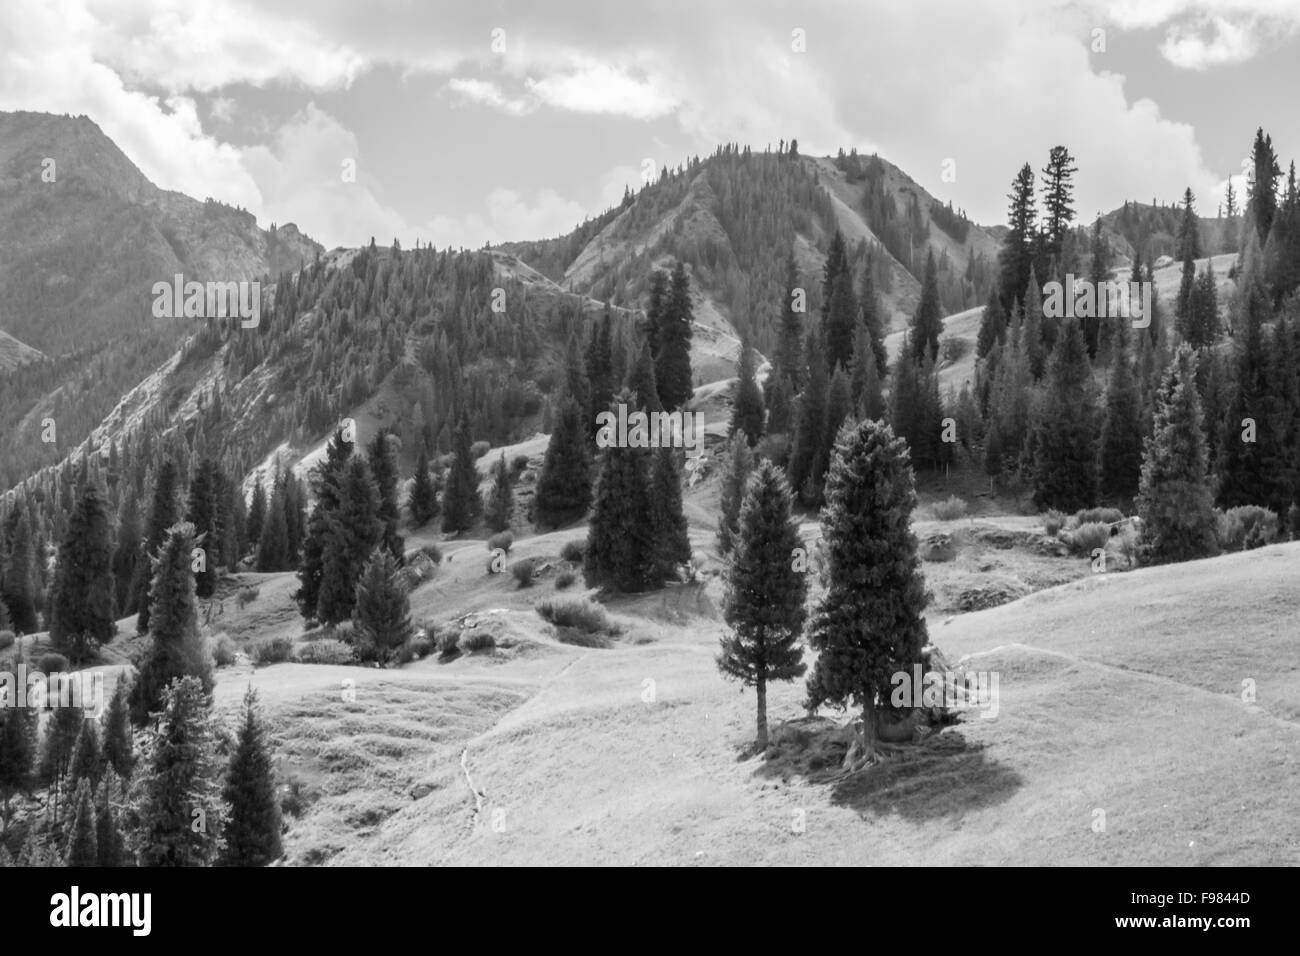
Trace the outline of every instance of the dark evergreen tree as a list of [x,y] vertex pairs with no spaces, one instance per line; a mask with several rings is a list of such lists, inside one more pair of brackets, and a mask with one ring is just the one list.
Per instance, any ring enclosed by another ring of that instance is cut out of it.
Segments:
[[0,799],[3,812],[4,833],[7,834],[11,815],[10,801],[16,794],[28,792],[31,786],[36,750],[36,721],[28,708],[4,707],[0,709]]
[[422,448],[415,471],[410,497],[410,509],[413,523],[416,528],[421,528],[437,517],[440,511],[437,485],[431,472],[427,451]]
[[356,584],[374,548],[383,544],[383,523],[379,516],[379,494],[365,459],[355,456],[346,464],[339,492],[339,507],[330,515],[323,557],[323,565],[316,619],[326,625],[336,624],[351,618],[355,600]]
[[11,627],[17,635],[31,634],[41,629],[38,614],[38,579],[34,548],[29,521],[25,509],[19,509],[12,534],[7,565],[0,580],[0,597],[8,610]]
[[259,474],[255,481],[254,491],[246,525],[246,532],[247,540],[254,543],[260,542],[263,527],[265,523],[268,504],[265,486]]
[[375,649],[382,658],[391,659],[412,634],[408,593],[399,575],[399,567],[386,550],[380,549],[371,554],[362,571],[356,586],[353,619],[360,642]]
[[151,599],[148,591],[152,578],[152,563],[170,528],[179,520],[178,489],[178,474],[176,465],[170,458],[163,461],[159,468],[154,484],[152,502],[146,527],[143,552],[137,564],[138,569],[136,595],[138,609],[137,622],[137,633],[144,634],[149,631]]
[[1266,244],[1277,209],[1277,181],[1282,173],[1270,137],[1259,127],[1252,148],[1252,174],[1248,179],[1247,213],[1254,226],[1260,247]]
[[543,527],[557,527],[580,519],[590,506],[592,486],[590,464],[582,414],[572,397],[565,397],[561,402],[552,430],[533,502],[534,520]]
[[984,359],[994,345],[1005,340],[1006,317],[995,289],[990,294],[990,299],[982,314],[981,323],[977,337],[976,352],[977,358]]
[[102,768],[102,760],[96,723],[92,720],[82,720],[74,748],[69,770],[70,785],[75,788],[80,780],[88,780],[92,790],[97,787]]
[[[225,866],[262,867],[282,856],[280,807],[276,794],[272,757],[257,704],[257,692],[250,687],[245,694],[243,714],[227,770],[222,796],[228,809],[224,823],[219,861]],[[397,569],[390,553],[384,550],[376,550],[376,558]]]
[[860,309],[853,286],[852,276],[846,263],[834,278],[825,325],[826,344],[828,360],[832,368],[848,366],[853,361],[854,331],[860,317]]
[[629,367],[625,387],[632,392],[633,407],[652,413],[664,410],[656,385],[656,366],[651,356],[648,341],[639,347],[635,358]]
[[739,534],[728,568],[724,618],[733,630],[722,639],[718,665],[723,674],[757,689],[757,750],[764,752],[768,744],[766,696],[768,682],[793,680],[805,673],[800,640],[806,617],[807,572],[795,569],[795,550],[801,546],[797,526],[791,516],[792,495],[782,470],[765,460],[749,482],[739,517]]
[[1195,353],[1183,344],[1165,374],[1158,391],[1152,435],[1146,439],[1138,502],[1143,534],[1143,556],[1148,563],[1160,564],[1211,556],[1217,552],[1216,521],[1208,472],[1206,440],[1202,430],[1200,402],[1195,383]]
[[735,388],[729,433],[733,435],[738,431],[744,431],[752,447],[763,436],[765,425],[765,410],[762,390],[757,383],[754,352],[747,341],[742,341],[737,382]]
[[[777,345],[769,386],[774,389],[775,383],[783,380],[788,383],[788,394],[793,395],[802,387],[804,366],[803,345],[804,330],[802,316],[806,307],[806,291],[801,285],[794,256],[792,252],[787,260],[783,302]],[[773,431],[782,431],[774,426]]]
[[[1224,509],[1245,505],[1262,505],[1269,499],[1269,484],[1259,440],[1261,422],[1269,386],[1268,375],[1269,361],[1262,325],[1267,306],[1259,289],[1251,287],[1248,292],[1244,336],[1237,347],[1235,385],[1223,436],[1219,473],[1218,505]],[[1200,410],[1198,401],[1198,424]]]
[[144,724],[148,718],[162,704],[164,688],[176,678],[191,677],[196,679],[204,693],[210,693],[213,686],[212,659],[199,630],[197,605],[191,555],[195,545],[194,525],[184,522],[170,528],[154,563],[153,581],[151,588],[150,642],[138,666],[138,674],[131,686],[129,700],[132,719],[138,725]]
[[506,531],[511,525],[514,507],[514,499],[510,471],[503,451],[492,471],[493,484],[489,492],[485,515],[486,524],[494,532]]
[[[655,533],[649,455],[645,449],[624,447],[612,444],[602,450],[595,490],[584,568],[586,582],[589,587],[606,587],[616,591],[635,592],[647,590],[655,585],[657,548]],[[615,397],[615,403],[631,404],[632,397],[625,390]]]
[[453,446],[453,460],[444,490],[442,506],[444,532],[458,535],[474,528],[482,514],[482,499],[478,489],[479,477],[472,454],[472,443],[468,411],[462,408],[455,432]]
[[1098,485],[1097,462],[1097,417],[1092,376],[1080,323],[1068,322],[1051,356],[1046,389],[1035,416],[1032,435],[1032,469],[1035,507],[1041,511],[1051,509],[1072,512],[1095,505]]
[[207,692],[198,678],[186,677],[172,681],[164,690],[159,724],[148,746],[148,756],[142,784],[137,835],[139,864],[146,867],[211,865],[218,849],[218,827],[219,811],[213,735],[208,710]]
[[83,779],[77,786],[74,799],[74,813],[71,832],[69,836],[65,857],[66,865],[70,867],[94,867],[97,863],[97,849],[95,821],[90,782]]
[[101,490],[95,481],[87,480],[83,487],[59,551],[51,596],[50,639],[53,646],[73,663],[84,662],[93,656],[98,646],[109,641],[115,633],[115,583],[112,571],[112,532],[108,510]]
[[679,260],[673,272],[663,323],[659,330],[659,350],[654,356],[658,397],[668,411],[684,408],[693,393],[692,371],[690,357],[690,346],[693,334],[693,313],[690,297],[690,284],[684,262]]
[[592,423],[591,430],[594,435],[596,415],[608,408],[613,396],[614,387],[612,361],[612,320],[608,306],[600,323],[592,325],[585,352],[585,363],[589,386],[589,405],[584,410],[587,420]]
[[827,503],[822,512],[822,536],[827,559],[826,590],[814,612],[808,631],[808,641],[819,656],[808,682],[808,705],[861,706],[863,714],[861,735],[844,759],[850,769],[876,756],[881,717],[891,710],[891,676],[922,662],[921,652],[928,640],[924,612],[928,599],[910,519],[916,503],[913,476],[906,444],[888,425],[869,420],[846,426],[838,438],[827,484]]
[[652,358],[658,354],[662,342],[661,329],[665,321],[665,312],[668,306],[669,294],[668,272],[654,268],[651,273],[648,296],[648,304],[643,328],[649,353]]
[[943,328],[942,315],[942,307],[939,296],[936,266],[933,251],[929,252],[927,259],[920,301],[914,314],[911,328],[910,339],[916,362],[920,364],[927,354],[933,362],[937,360],[939,348],[939,339]]
[[1140,397],[1127,352],[1126,324],[1121,320],[1116,329],[1116,354],[1106,394],[1104,423],[1101,431],[1098,473],[1100,497],[1106,502],[1120,505],[1127,509],[1137,495],[1142,464],[1143,444]]
[[221,481],[220,470],[216,462],[207,457],[198,464],[190,489],[186,521],[194,525],[198,543],[203,549],[204,557],[195,575],[196,593],[199,598],[210,598],[214,595],[217,577],[217,569],[222,559],[220,545],[222,530],[220,526],[218,501]]
[[720,554],[727,555],[731,551],[739,531],[739,516],[749,478],[755,463],[753,454],[743,436],[732,436],[728,448],[721,456],[723,461],[720,479],[721,487],[719,502],[720,515],[716,540]]
[[125,845],[116,815],[113,810],[109,798],[112,787],[107,779],[103,785],[104,797],[96,813],[96,858],[95,865],[99,867],[121,867],[127,864]]
[[1034,174],[1031,166],[1027,162],[1018,173],[1008,197],[1010,203],[1008,219],[1009,228],[1003,239],[999,258],[1001,299],[1004,310],[1010,311],[1014,301],[1020,300],[1029,281],[1034,262],[1034,243],[1036,236],[1036,212],[1034,192]]
[[113,559],[113,573],[115,581],[115,613],[125,616],[139,611],[134,602],[135,595],[133,590],[141,548],[141,531],[139,513],[135,497],[131,496],[126,500],[120,512]]
[[[309,621],[316,618],[322,577],[324,569],[324,553],[331,517],[340,505],[340,489],[344,470],[353,453],[354,448],[342,429],[337,429],[327,445],[325,459],[314,468],[312,476],[315,498],[315,504],[304,535],[302,560],[298,573],[301,584],[295,594],[295,600],[303,617]],[[286,525],[288,520],[288,507],[286,502]]]
[[108,705],[102,717],[103,749],[103,759],[106,767],[110,767],[122,779],[130,779],[135,760],[126,681],[120,678],[116,684]]
[[399,439],[388,428],[380,428],[367,450],[367,460],[378,494],[379,505],[378,516],[383,526],[382,542],[399,566],[403,563],[405,546],[404,538],[399,534],[400,512],[398,501],[398,456]]
[[810,334],[808,344],[809,368],[807,382],[796,404],[795,429],[791,446],[789,480],[801,499],[807,505],[815,505],[821,501],[821,477],[825,472],[825,465],[818,457],[827,445],[824,434],[829,386],[828,375],[820,340],[815,330]]
[[286,494],[287,482],[278,482],[275,486],[260,531],[257,550],[256,567],[259,572],[272,572],[288,570],[291,565],[286,515],[287,507]]
[[1042,170],[1043,180],[1043,242],[1042,253],[1045,261],[1054,260],[1067,266],[1065,245],[1074,217],[1072,176],[1077,170],[1074,160],[1065,146],[1055,146],[1050,151],[1048,165]]
[[687,522],[683,512],[680,471],[677,459],[679,452],[673,448],[666,445],[656,448],[651,493],[652,515],[656,548],[656,576],[659,582],[676,580],[678,566],[690,564],[691,552]]
[[792,427],[793,407],[794,402],[788,378],[776,376],[775,372],[770,372],[766,389],[767,418],[766,429],[769,434],[787,434]]

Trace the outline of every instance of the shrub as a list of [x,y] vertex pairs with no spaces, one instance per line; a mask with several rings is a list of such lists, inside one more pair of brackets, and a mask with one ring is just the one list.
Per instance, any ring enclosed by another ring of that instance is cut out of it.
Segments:
[[419,549],[419,553],[425,556],[435,565],[441,564],[443,555],[439,547],[435,544],[431,543],[423,546]]
[[1289,509],[1288,514],[1288,520],[1290,527],[1291,537],[1296,540],[1300,540],[1300,505],[1292,504]]
[[16,638],[15,632],[8,630],[0,630],[0,650],[6,649],[14,645]]
[[579,598],[548,598],[539,601],[535,607],[536,612],[546,621],[557,627],[572,628],[590,633],[610,632],[611,630],[606,611],[604,607],[587,599]]
[[520,454],[515,456],[512,460],[511,465],[513,472],[517,475],[521,473],[527,469],[529,462],[528,456]]
[[561,555],[562,559],[574,564],[582,564],[585,558],[586,546],[586,539],[574,539],[565,543],[561,551]]
[[1232,508],[1218,516],[1218,531],[1220,547],[1226,551],[1249,550],[1273,543],[1278,537],[1279,520],[1275,512],[1259,506],[1248,505]]
[[453,657],[460,653],[459,643],[460,629],[454,625],[442,625],[434,629],[433,635],[434,643],[441,657],[445,659]]
[[965,339],[953,336],[947,336],[940,339],[940,365],[950,365],[960,360],[966,353],[968,349],[968,343]]
[[1131,525],[1125,525],[1117,536],[1115,536],[1116,547],[1120,554],[1125,557],[1128,567],[1136,567],[1138,550],[1140,545],[1140,536],[1135,528]]
[[236,660],[237,648],[233,640],[226,633],[220,633],[216,638],[212,645],[214,661],[218,667],[229,666],[234,664]]
[[297,660],[302,663],[309,664],[323,664],[348,665],[356,663],[357,658],[354,649],[351,645],[335,639],[324,639],[306,644],[298,651]]
[[1104,548],[1110,536],[1110,531],[1107,524],[1100,522],[1090,522],[1081,525],[1072,531],[1068,542],[1071,548],[1076,553],[1091,556],[1095,548]]
[[61,654],[55,653],[46,653],[39,658],[38,669],[45,674],[49,674],[68,671],[69,663],[67,658]]
[[476,460],[480,458],[488,452],[491,446],[489,442],[481,440],[473,443],[470,451],[471,459]]
[[510,569],[511,573],[520,588],[531,586],[535,571],[535,560],[528,558],[515,562]]
[[556,576],[555,587],[558,590],[566,589],[574,584],[576,577],[574,571],[565,570]]
[[336,623],[327,633],[328,637],[331,637],[336,640],[350,644],[355,641],[356,633],[355,623],[351,620],[347,620]]
[[1066,523],[1066,516],[1059,511],[1055,510],[1050,510],[1042,515],[1042,520],[1044,531],[1047,535],[1053,537],[1057,536]]
[[491,536],[487,542],[487,547],[489,551],[495,551],[499,549],[508,555],[513,545],[514,541],[512,533],[508,531],[503,531]]
[[484,650],[490,650],[495,648],[495,638],[491,632],[484,628],[468,629],[461,634],[458,643],[459,649],[463,652],[469,654]]
[[250,646],[250,656],[255,664],[260,666],[288,661],[293,657],[293,641],[286,637],[269,637],[257,641]]
[[301,816],[306,810],[310,802],[307,796],[303,781],[296,777],[291,777],[285,786],[280,802],[282,814],[287,817],[296,818]]
[[260,593],[260,588],[245,586],[239,589],[236,595],[236,603],[241,610],[257,599]]
[[403,647],[403,651],[409,653],[411,657],[418,660],[427,656],[434,648],[434,641],[423,632],[417,632],[411,636]]
[[949,521],[958,519],[966,515],[968,508],[967,502],[963,498],[952,496],[945,501],[935,503],[931,509],[935,519],[941,521]]
[[1076,526],[1093,523],[1099,523],[1112,524],[1123,519],[1124,515],[1120,510],[1112,507],[1099,507],[1080,510],[1075,516],[1075,522]]

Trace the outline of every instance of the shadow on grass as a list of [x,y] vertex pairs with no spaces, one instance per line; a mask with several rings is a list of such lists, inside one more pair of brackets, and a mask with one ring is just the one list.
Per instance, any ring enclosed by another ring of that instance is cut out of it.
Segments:
[[[832,803],[856,810],[865,820],[894,814],[910,821],[926,821],[953,817],[1004,802],[1025,784],[1020,774],[990,758],[986,745],[969,741],[957,726],[938,730],[917,743],[905,744],[897,756],[845,777],[840,768],[851,739],[850,725],[823,717],[803,717],[774,726],[766,759],[755,771],[755,776],[787,780],[795,776],[829,788]],[[738,760],[753,756],[752,745],[745,746]]]

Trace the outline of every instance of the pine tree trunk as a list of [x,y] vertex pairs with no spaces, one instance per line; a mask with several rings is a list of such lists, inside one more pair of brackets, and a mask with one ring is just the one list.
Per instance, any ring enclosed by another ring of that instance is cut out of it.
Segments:
[[756,684],[757,702],[757,749],[761,752],[765,752],[768,746],[769,737],[768,732],[766,708],[766,681],[760,677]]

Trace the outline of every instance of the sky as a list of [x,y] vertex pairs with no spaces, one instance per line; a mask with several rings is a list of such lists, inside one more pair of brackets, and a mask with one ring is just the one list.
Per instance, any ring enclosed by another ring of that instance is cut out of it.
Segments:
[[802,153],[877,152],[982,224],[1004,223],[1010,182],[1025,161],[1041,171],[1051,147],[1063,143],[1076,158],[1076,209],[1084,221],[1129,199],[1177,201],[1189,186],[1203,215],[1214,215],[1230,176],[1242,191],[1243,167],[1257,126],[1269,133],[1284,164],[1300,151],[1295,92],[1300,89],[1300,1],[1290,0],[862,0],[793,3],[776,0],[527,3],[406,0],[4,0],[0,5],[0,109],[89,115],[158,186],[245,207],[264,224],[292,222],[328,247],[376,241],[477,248],[484,243],[555,237],[611,206],[652,171],[735,141],[762,150],[794,137]]

